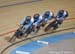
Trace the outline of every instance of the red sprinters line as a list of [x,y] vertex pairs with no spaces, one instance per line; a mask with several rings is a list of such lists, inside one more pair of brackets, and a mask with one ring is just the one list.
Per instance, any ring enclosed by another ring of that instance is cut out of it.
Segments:
[[[16,31],[16,29],[11,31],[10,31],[0,34],[0,36],[7,35],[8,34]],[[75,18],[68,18],[70,19],[66,19],[66,21],[69,20],[75,20]]]
[[68,18],[70,19],[65,19],[68,20],[75,20],[75,18]]
[[0,34],[0,36],[6,35],[10,33],[15,32],[17,30],[14,30],[10,31]]

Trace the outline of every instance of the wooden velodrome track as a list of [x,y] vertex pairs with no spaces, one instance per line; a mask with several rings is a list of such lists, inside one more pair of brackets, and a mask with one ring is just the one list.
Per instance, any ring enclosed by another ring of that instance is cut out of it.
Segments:
[[[7,33],[5,32],[9,32],[15,30],[18,26],[21,20],[22,19],[26,16],[28,15],[32,15],[31,16],[35,14],[33,13],[38,13],[42,14],[44,11],[49,10],[53,11],[55,15],[57,11],[61,9],[64,9],[68,11],[69,13],[69,17],[67,18],[75,18],[75,0],[43,0],[35,2],[31,2],[31,0],[3,0],[1,1],[0,2],[0,44],[1,48],[0,46],[0,51],[10,44],[11,43],[9,43],[4,39],[7,38],[10,36],[12,36],[13,33],[10,33],[5,35],[1,35],[2,34]],[[66,20],[63,24],[58,30],[61,29],[69,27],[75,27],[75,19],[69,19],[71,20]],[[71,31],[75,31],[75,29],[71,29],[73,30],[68,30]],[[75,40],[73,40],[69,41],[71,42],[71,41],[75,43],[74,41],[75,41]]]

